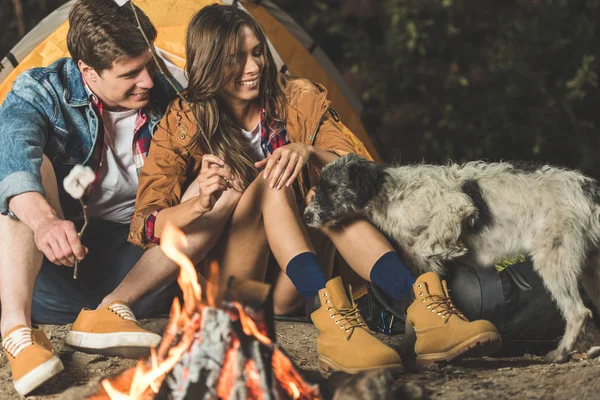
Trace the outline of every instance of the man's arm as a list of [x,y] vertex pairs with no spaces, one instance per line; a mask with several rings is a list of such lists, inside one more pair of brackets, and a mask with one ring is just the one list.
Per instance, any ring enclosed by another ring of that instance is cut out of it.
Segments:
[[87,249],[83,247],[80,240],[75,226],[73,222],[62,219],[57,215],[56,210],[52,207],[44,196],[37,192],[26,192],[13,197],[9,201],[9,208],[19,219],[33,231],[36,245],[50,261],[58,265],[73,266],[76,257],[81,261],[87,253]]
[[52,104],[52,94],[45,90],[41,83],[25,73],[18,77],[0,108],[0,167],[0,211],[6,211],[8,207],[8,200],[17,195],[27,192],[37,192],[45,196],[40,170],[42,164],[44,149],[47,143],[47,135],[52,122],[47,113],[56,111]]
[[54,112],[53,94],[48,91],[37,81],[27,74],[22,74],[15,82],[11,91],[0,108],[0,150],[0,211],[10,210],[33,231],[36,245],[49,260],[57,264],[73,265],[75,257],[83,258],[86,252],[80,242],[73,224],[60,218],[46,198],[45,189],[42,185],[41,170],[43,159],[43,150],[47,142],[47,135],[52,121],[47,112]]

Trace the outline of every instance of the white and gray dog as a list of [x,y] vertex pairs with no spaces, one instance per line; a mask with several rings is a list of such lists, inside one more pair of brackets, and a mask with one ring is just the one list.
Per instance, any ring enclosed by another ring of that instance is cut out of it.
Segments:
[[[566,361],[591,312],[584,305],[578,289],[579,282],[600,311],[600,189],[594,180],[575,171],[547,166],[526,169],[506,163],[469,162],[465,164],[390,166],[375,164],[355,155],[347,155],[332,162],[323,169],[313,197],[305,210],[303,218],[308,225],[317,228],[355,218],[367,218],[390,238],[415,275],[431,271],[443,274],[446,261],[455,260],[475,266],[494,266],[500,259],[525,254],[530,256],[546,287],[555,300],[566,322],[565,333],[557,348],[546,355],[548,361]],[[597,355],[600,347],[593,347],[588,354]]]

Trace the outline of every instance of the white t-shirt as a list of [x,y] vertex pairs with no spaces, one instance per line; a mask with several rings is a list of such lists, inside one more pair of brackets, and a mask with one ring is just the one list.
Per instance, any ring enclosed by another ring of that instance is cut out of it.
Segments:
[[87,202],[89,216],[125,224],[129,224],[135,208],[135,201],[138,184],[138,176],[132,152],[135,125],[138,109],[123,111],[103,111],[102,116],[105,133],[104,138],[104,149],[103,162],[100,168],[101,173],[99,181],[93,189]]
[[259,120],[256,127],[252,131],[248,131],[242,128],[241,127],[241,131],[243,136],[250,145],[252,151],[251,156],[254,161],[259,161],[265,158],[265,156],[261,147],[261,125]]

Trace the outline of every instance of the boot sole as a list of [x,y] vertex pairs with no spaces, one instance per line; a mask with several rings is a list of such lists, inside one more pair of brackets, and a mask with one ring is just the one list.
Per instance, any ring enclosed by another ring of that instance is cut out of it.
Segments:
[[64,367],[61,361],[58,357],[53,357],[26,374],[17,381],[13,383],[16,391],[23,397],[62,371]]
[[345,372],[351,374],[355,374],[364,371],[383,369],[398,370],[402,369],[402,364],[392,364],[372,367],[362,368],[347,368],[343,367],[336,363],[332,360],[324,356],[319,356],[319,365],[323,370],[328,371],[340,371]]
[[159,335],[150,333],[141,333],[121,332],[106,334],[102,334],[74,331],[70,331],[65,338],[65,343],[76,350],[109,356],[115,356],[125,358],[140,358],[148,355],[151,347],[156,347],[160,342],[161,338]]
[[417,355],[416,360],[418,365],[423,366],[441,362],[448,362],[462,358],[475,358],[488,356],[499,350],[502,344],[501,336],[495,332],[487,332],[478,335],[464,342],[445,352],[421,355]]

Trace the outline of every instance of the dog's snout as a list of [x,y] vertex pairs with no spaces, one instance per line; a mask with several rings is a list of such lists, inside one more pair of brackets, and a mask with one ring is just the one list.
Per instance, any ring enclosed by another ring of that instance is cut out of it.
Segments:
[[312,224],[315,216],[314,212],[308,210],[304,212],[303,217],[303,221],[308,225]]

